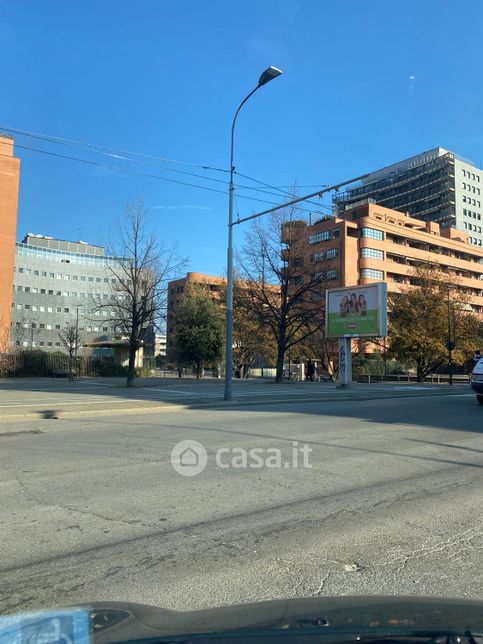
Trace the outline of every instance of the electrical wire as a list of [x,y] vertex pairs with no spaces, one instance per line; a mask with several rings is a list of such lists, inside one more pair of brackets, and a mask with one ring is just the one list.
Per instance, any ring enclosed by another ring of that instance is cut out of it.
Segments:
[[[15,144],[17,148],[35,152],[55,157],[78,162],[111,170],[117,171],[121,173],[128,173],[186,186],[201,189],[219,194],[228,195],[227,191],[191,183],[148,173],[109,164],[100,163],[97,161],[89,160],[44,150],[27,146],[23,146],[19,144]],[[254,197],[248,195],[238,194],[238,197],[248,200],[271,205],[277,205],[276,202],[264,200]],[[295,209],[312,214],[312,211],[298,206]]]
[[146,154],[134,152],[102,145],[83,142],[75,140],[32,132],[27,130],[23,130],[0,125],[0,129],[21,135],[40,139],[72,147],[79,146],[86,148],[100,149],[107,150],[113,153],[127,154],[133,156],[137,156],[159,160],[167,162],[192,166],[207,170],[229,173],[229,169],[219,168],[205,164],[201,164],[193,162]]
[[[147,158],[163,159],[169,161],[167,158],[130,152],[89,143],[84,143],[73,140],[16,129],[0,125],[0,129],[16,133],[20,135],[50,142],[57,143],[85,151],[93,152],[109,157],[128,161],[138,163],[166,171],[224,184],[229,186],[229,182],[219,179],[186,171],[169,168],[135,158],[126,157],[125,154],[139,156]],[[291,193],[287,192],[244,174],[236,173],[240,176],[276,191],[277,193],[272,192],[251,186],[241,184],[237,184],[236,188],[250,190],[278,197],[278,193],[293,196]],[[180,161],[171,161],[213,170],[226,171],[208,166],[202,166],[190,162]],[[309,200],[308,202],[319,207],[330,208],[329,206],[318,204]],[[16,144],[17,148],[29,149],[24,146]],[[104,150],[111,150],[116,152],[107,152]],[[91,151],[91,147],[95,149]]]

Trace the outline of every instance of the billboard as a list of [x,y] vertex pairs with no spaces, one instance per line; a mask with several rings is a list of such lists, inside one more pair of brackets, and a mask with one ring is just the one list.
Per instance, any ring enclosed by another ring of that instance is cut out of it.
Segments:
[[326,291],[326,337],[382,337],[387,335],[387,286],[385,282],[343,288],[331,289]]

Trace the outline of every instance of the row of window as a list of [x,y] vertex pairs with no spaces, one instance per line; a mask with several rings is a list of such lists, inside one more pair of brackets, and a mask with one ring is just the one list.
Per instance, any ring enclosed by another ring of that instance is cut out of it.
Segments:
[[475,219],[481,220],[481,214],[473,211],[471,211],[468,209],[463,209],[463,213],[465,216],[472,217]]
[[333,230],[328,230],[316,233],[309,236],[309,244],[313,244],[338,238],[340,237],[340,231],[338,228]]
[[373,259],[382,260],[384,259],[384,252],[380,250],[376,249],[368,248],[362,248],[361,251],[361,257],[364,258],[369,258]]
[[[40,323],[16,322],[15,326],[18,328],[30,329],[53,330],[61,330],[61,325],[57,324],[53,325],[48,323]],[[108,332],[109,328],[106,326],[101,327],[97,326],[86,326],[88,327],[79,326],[79,331],[98,332],[102,329],[103,332]],[[112,332],[116,332],[116,327],[112,327]]]
[[471,186],[471,185],[464,182],[462,184],[463,189],[467,190],[467,191],[475,193],[479,195],[480,195],[480,188],[476,188],[475,186]]
[[375,269],[367,268],[363,268],[361,271],[361,277],[364,278],[368,278],[372,279],[383,280],[384,278],[384,271]]
[[329,260],[335,259],[337,257],[338,253],[338,249],[336,248],[330,248],[332,249],[328,249],[325,253],[321,251],[322,252],[317,252],[313,254],[312,258],[312,262],[315,262],[313,263],[324,261],[324,259]]
[[462,197],[462,201],[471,205],[476,206],[479,208],[481,208],[481,203],[480,201],[470,197],[463,195]]
[[361,228],[361,237],[364,238],[372,238],[378,240],[383,240],[384,238],[384,232],[378,229],[377,229],[365,227]]
[[15,267],[15,271],[21,274],[31,275],[40,277],[70,281],[77,281],[95,283],[108,283],[115,284],[119,281],[115,278],[110,278],[104,277],[104,278],[80,275],[61,274],[57,273],[23,267]]
[[462,172],[463,176],[467,177],[470,179],[475,180],[478,182],[480,182],[480,176],[473,173],[464,169],[462,169]]
[[[14,286],[14,290],[27,293],[47,295],[51,295],[76,298],[78,297],[82,299],[89,297],[90,293],[80,292],[73,292],[49,289],[18,285]],[[107,299],[122,301],[125,299],[125,295],[117,295],[117,296],[110,294],[105,293],[101,294],[95,294],[95,297],[100,299],[109,300]]]
[[312,275],[312,279],[313,281],[320,280],[330,280],[337,279],[338,275],[338,271],[334,268],[330,268],[325,271],[323,271],[317,272]]
[[[63,307],[41,306],[29,304],[12,303],[12,308],[15,308],[17,310],[27,310],[43,312],[50,313],[73,313],[77,310],[75,308]],[[85,313],[91,315],[108,317],[117,315],[115,311],[102,310],[102,312],[98,309],[89,313],[85,311]]]
[[472,223],[464,222],[464,228],[468,230],[471,230],[475,232],[481,233],[482,231],[482,227]]
[[468,237],[469,242],[474,245],[482,247],[482,242],[481,238],[478,238]]

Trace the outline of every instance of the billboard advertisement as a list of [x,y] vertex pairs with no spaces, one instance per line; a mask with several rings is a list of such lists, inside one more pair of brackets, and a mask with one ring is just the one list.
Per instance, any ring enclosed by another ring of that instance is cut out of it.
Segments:
[[343,288],[331,289],[326,292],[326,337],[382,337],[387,335],[387,286],[385,282]]

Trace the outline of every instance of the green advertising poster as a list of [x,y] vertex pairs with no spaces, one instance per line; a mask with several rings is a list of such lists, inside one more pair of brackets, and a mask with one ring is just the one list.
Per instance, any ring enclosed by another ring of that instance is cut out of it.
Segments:
[[370,285],[331,290],[327,292],[327,337],[341,337],[350,335],[359,336],[372,336],[376,337],[386,335],[386,286],[383,282]]

